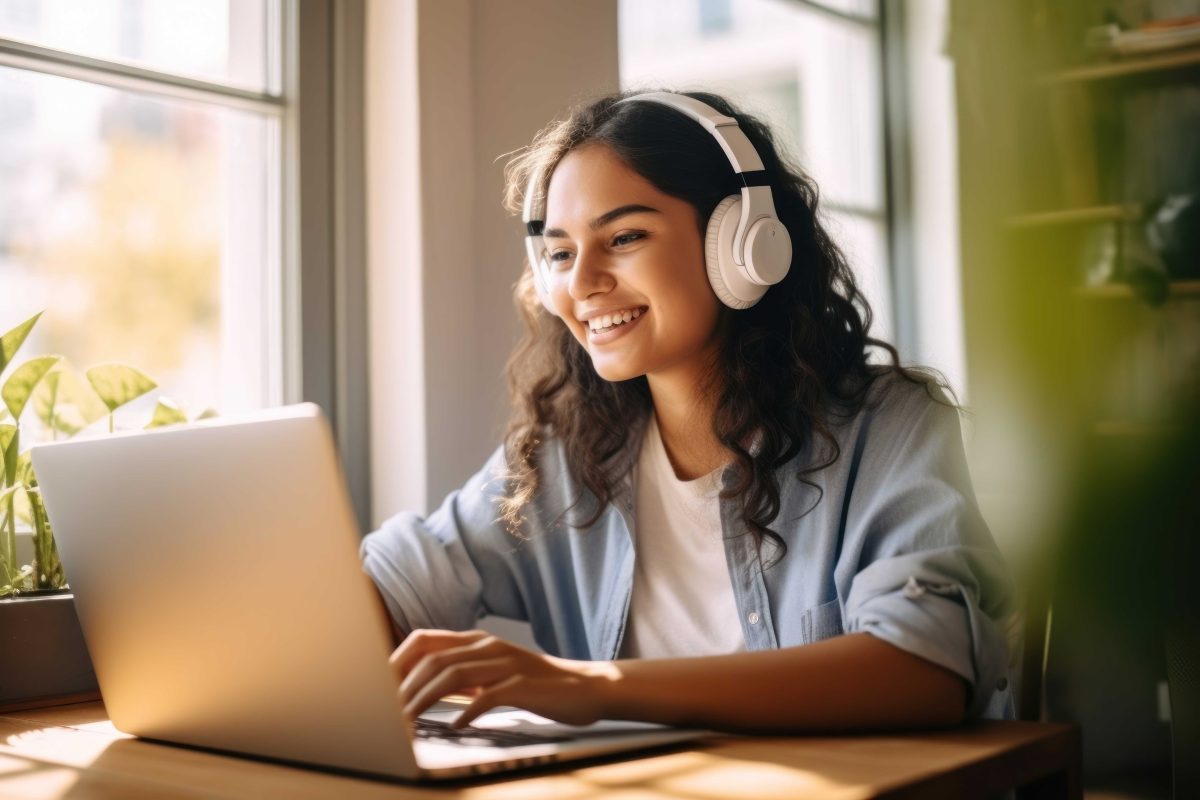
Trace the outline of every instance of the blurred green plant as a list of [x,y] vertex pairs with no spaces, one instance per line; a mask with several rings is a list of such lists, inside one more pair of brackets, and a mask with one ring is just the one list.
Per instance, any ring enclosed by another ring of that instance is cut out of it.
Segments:
[[[158,387],[156,382],[131,366],[116,363],[102,364],[87,369],[84,382],[61,355],[37,356],[15,367],[0,386],[0,454],[3,468],[0,477],[0,598],[36,591],[67,588],[66,577],[55,545],[51,523],[45,509],[29,450],[21,451],[22,434],[27,432],[21,421],[22,414],[30,407],[50,440],[73,436],[107,414],[109,433],[113,432],[116,410]],[[43,312],[39,313],[0,336],[0,377],[4,374]],[[187,414],[172,400],[160,396],[146,429],[188,422]],[[18,523],[32,535],[32,557],[29,563],[19,564],[17,543]],[[210,408],[195,418],[200,419],[216,416]]]

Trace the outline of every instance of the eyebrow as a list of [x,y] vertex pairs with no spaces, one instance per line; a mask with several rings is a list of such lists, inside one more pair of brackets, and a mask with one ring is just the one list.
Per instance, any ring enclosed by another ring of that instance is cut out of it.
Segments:
[[[639,204],[628,204],[609,211],[597,217],[589,223],[589,227],[594,231],[626,215],[636,213],[663,213],[657,209]],[[558,228],[547,228],[542,235],[547,238],[569,238],[565,230]]]

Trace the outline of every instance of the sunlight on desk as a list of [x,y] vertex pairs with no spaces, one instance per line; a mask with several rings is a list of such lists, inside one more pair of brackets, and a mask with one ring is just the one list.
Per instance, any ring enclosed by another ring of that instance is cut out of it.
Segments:
[[45,765],[31,760],[0,755],[0,797],[53,797],[65,795],[78,781],[79,774],[73,769]]
[[537,780],[517,780],[508,784],[476,787],[463,791],[462,797],[483,800],[586,800],[600,796],[630,800],[634,798],[686,798],[700,800],[746,796],[750,793],[757,799],[795,798],[799,792],[827,798],[861,797],[867,794],[865,787],[830,778],[813,772],[775,764],[749,763],[706,752],[684,752],[637,758],[631,761],[581,768],[570,774],[539,776]]
[[[5,735],[3,741],[8,747],[19,749],[22,755],[46,759],[62,765],[85,768],[91,765],[116,741],[127,736],[115,731],[101,735],[75,729],[58,727],[32,728],[28,730]],[[7,733],[0,728],[0,735]]]
[[681,771],[675,776],[656,780],[651,783],[673,795],[701,798],[734,796],[752,786],[755,798],[794,798],[797,792],[813,792],[829,798],[844,796],[861,796],[862,790],[843,781],[835,781],[814,772],[771,764],[750,764],[708,754],[681,754],[680,759],[686,758],[691,764],[690,769]]

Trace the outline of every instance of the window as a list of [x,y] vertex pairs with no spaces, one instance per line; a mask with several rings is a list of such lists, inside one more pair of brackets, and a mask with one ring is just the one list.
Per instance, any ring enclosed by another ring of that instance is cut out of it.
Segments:
[[653,3],[619,0],[620,76],[624,88],[710,89],[725,95],[748,111],[764,118],[784,137],[783,149],[817,181],[830,232],[845,252],[875,313],[874,334],[890,339],[894,337],[887,223],[880,26],[875,0],[730,0],[724,4],[697,0],[663,0]]
[[46,308],[25,349],[26,353],[61,353],[79,370],[101,361],[122,361],[142,369],[159,383],[159,389],[118,413],[118,427],[142,426],[158,395],[170,396],[194,415],[209,406],[225,414],[284,402],[283,295],[283,136],[286,107],[282,90],[282,7],[271,0],[88,0],[0,0],[0,293],[0,327],[9,327]]

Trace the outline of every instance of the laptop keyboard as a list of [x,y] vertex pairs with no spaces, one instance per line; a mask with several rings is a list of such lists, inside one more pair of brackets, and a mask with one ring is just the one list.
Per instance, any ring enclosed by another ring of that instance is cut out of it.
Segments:
[[414,733],[417,739],[447,742],[463,745],[499,747],[511,747],[572,741],[571,737],[538,734],[500,729],[486,729],[469,726],[459,729],[454,728],[448,723],[421,718],[417,718],[414,727]]

